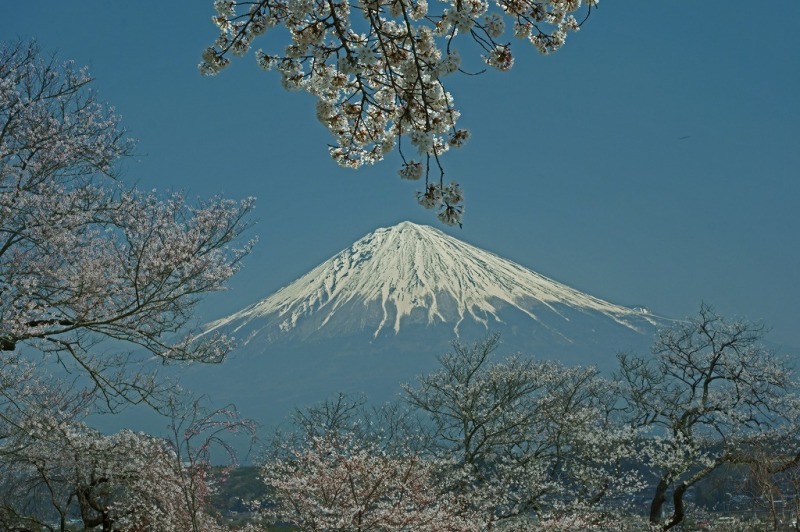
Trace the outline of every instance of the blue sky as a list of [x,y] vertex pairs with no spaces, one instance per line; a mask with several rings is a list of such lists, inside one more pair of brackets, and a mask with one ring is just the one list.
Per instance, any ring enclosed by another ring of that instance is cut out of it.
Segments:
[[[90,66],[100,98],[116,107],[132,137],[138,139],[137,156],[124,164],[125,178],[145,188],[185,191],[191,198],[222,194],[234,198],[256,195],[259,243],[228,292],[211,296],[200,309],[202,319],[215,319],[278,289],[371,230],[406,220],[429,224],[574,287],[619,304],[646,306],[657,313],[677,318],[694,313],[703,299],[723,314],[762,320],[771,327],[770,340],[800,347],[800,214],[800,103],[800,34],[796,30],[800,2],[778,1],[760,18],[731,2],[604,0],[587,24],[558,53],[544,58],[524,43],[515,41],[516,63],[511,72],[449,77],[448,86],[462,112],[460,126],[470,128],[473,136],[465,147],[444,157],[448,178],[461,182],[467,198],[464,229],[444,228],[412,198],[417,185],[399,180],[397,158],[357,171],[339,169],[327,155],[328,132],[315,120],[313,100],[307,95],[282,91],[277,74],[260,72],[251,53],[214,78],[201,78],[196,67],[202,50],[216,38],[211,0],[82,1],[78,2],[10,2],[3,5],[0,30],[3,39],[35,37],[45,50]],[[266,36],[255,47],[277,50],[281,43]]]

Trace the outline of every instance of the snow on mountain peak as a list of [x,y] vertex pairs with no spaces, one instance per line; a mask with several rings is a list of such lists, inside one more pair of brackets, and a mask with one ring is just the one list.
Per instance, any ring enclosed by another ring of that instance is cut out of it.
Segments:
[[359,307],[378,309],[375,320],[361,320],[362,324],[373,328],[373,337],[386,330],[400,331],[402,322],[414,316],[417,321],[421,316],[430,324],[438,322],[452,323],[456,335],[463,320],[470,318],[488,327],[490,321],[502,322],[498,312],[505,307],[514,307],[538,322],[538,313],[548,310],[559,313],[558,305],[600,313],[629,328],[636,328],[625,318],[646,316],[644,312],[619,306],[580,292],[494,254],[467,244],[432,227],[403,222],[394,226],[375,230],[276,293],[228,317],[210,324],[210,330],[231,325],[235,331],[256,320],[267,319],[285,333],[292,331],[306,318],[315,316],[318,328],[323,328],[339,313],[348,313]]

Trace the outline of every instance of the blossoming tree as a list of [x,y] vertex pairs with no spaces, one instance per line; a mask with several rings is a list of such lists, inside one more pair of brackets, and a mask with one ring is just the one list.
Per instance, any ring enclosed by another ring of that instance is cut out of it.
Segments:
[[267,462],[263,469],[263,477],[273,494],[273,517],[309,531],[346,530],[367,532],[371,530],[476,531],[481,529],[457,495],[440,489],[437,463],[417,454],[392,454],[381,448],[378,443],[365,441],[353,434],[329,431],[322,436],[310,435],[299,445],[283,445],[281,457]]
[[[708,305],[702,305],[697,317],[661,332],[653,345],[653,358],[620,355],[620,377],[629,425],[653,431],[643,442],[645,462],[658,478],[653,492],[649,518],[652,524],[667,530],[679,525],[685,517],[684,497],[688,489],[725,463],[752,461],[753,449],[768,448],[775,458],[781,457],[789,466],[800,459],[800,441],[796,438],[800,427],[800,400],[791,370],[776,356],[760,344],[764,333],[763,326],[745,321],[730,321],[719,316]],[[671,494],[671,514],[665,517],[664,509]]]
[[531,518],[557,515],[574,516],[593,512],[606,497],[633,493],[643,486],[635,472],[622,468],[622,461],[635,455],[635,432],[619,423],[613,414],[616,400],[614,385],[599,376],[593,368],[566,368],[558,364],[514,357],[498,362],[490,361],[490,355],[497,345],[497,335],[469,346],[454,343],[452,352],[442,357],[440,369],[419,379],[417,387],[406,386],[408,402],[428,416],[434,428],[433,440],[438,448],[437,455],[450,462],[449,489],[464,494],[486,529],[502,526],[532,528]]
[[[295,432],[280,433],[273,444],[273,457],[264,465],[263,476],[276,495],[274,518],[308,529],[422,529],[427,529],[432,515],[439,530],[553,530],[585,523],[607,527],[619,513],[603,514],[605,498],[629,494],[643,488],[636,471],[623,468],[623,460],[635,456],[635,432],[620,424],[615,416],[616,388],[593,369],[574,368],[513,357],[496,363],[489,358],[499,339],[494,336],[470,346],[454,343],[453,352],[441,358],[441,369],[420,378],[417,387],[406,386],[407,401],[372,409],[342,396],[294,415]],[[402,522],[415,523],[404,528]]]
[[[255,56],[262,69],[279,71],[285,89],[306,91],[317,98],[317,117],[336,139],[329,153],[339,165],[355,168],[378,161],[397,147],[403,161],[400,177],[415,180],[425,177],[425,187],[417,195],[422,206],[439,209],[438,218],[448,225],[460,224],[463,208],[461,188],[455,183],[445,184],[440,157],[451,147],[461,147],[469,137],[468,130],[456,126],[460,113],[444,84],[445,77],[463,68],[458,46],[462,44],[481,53],[485,64],[502,71],[510,69],[514,61],[505,25],[510,22],[514,38],[530,41],[541,53],[551,53],[563,46],[569,33],[578,30],[582,22],[597,4],[597,0],[451,0],[431,5],[425,0],[215,0],[213,21],[221,31],[214,44],[206,49],[199,67],[202,74],[215,75],[230,63],[230,56],[245,56],[253,42],[272,28],[284,27],[290,39],[282,52],[256,51]],[[429,179],[432,165],[439,169],[438,179]],[[412,144],[411,154],[401,143],[404,137]]]
[[126,430],[107,436],[87,426],[83,421],[92,403],[92,395],[46,373],[34,364],[18,359],[4,358],[0,373],[0,528],[7,530],[51,529],[65,531],[70,518],[78,517],[87,529],[98,527],[104,530],[180,530],[199,532],[223,530],[209,511],[209,498],[214,487],[211,478],[212,451],[223,451],[223,456],[215,456],[215,463],[227,457],[233,464],[234,457],[222,435],[240,433],[252,435],[255,430],[251,422],[239,419],[235,412],[228,409],[208,411],[198,401],[170,403],[171,434],[166,439]]
[[217,198],[190,207],[178,193],[162,199],[155,193],[129,189],[114,178],[115,163],[133,149],[111,108],[98,102],[88,86],[92,80],[85,70],[43,58],[34,43],[19,43],[0,46],[0,352],[37,352],[88,379],[112,409],[121,401],[150,401],[158,385],[150,374],[126,371],[132,361],[130,351],[140,349],[163,360],[219,362],[230,347],[225,337],[206,338],[194,343],[192,331],[186,330],[199,295],[219,289],[234,272],[249,246],[231,247],[245,227],[252,200],[238,202]]
[[[594,368],[575,368],[519,357],[491,360],[499,338],[493,336],[472,345],[453,344],[453,350],[439,359],[442,367],[405,387],[407,411],[397,404],[370,411],[361,402],[339,397],[295,416],[296,433],[280,435],[274,458],[264,466],[264,477],[276,491],[277,517],[307,528],[352,529],[382,514],[398,497],[407,501],[404,511],[420,511],[416,525],[424,530],[430,492],[415,498],[407,492],[428,487],[446,507],[436,508],[452,529],[459,529],[459,518],[480,530],[577,530],[595,528],[619,530],[670,529],[682,523],[686,514],[683,499],[688,489],[726,463],[749,464],[760,489],[776,499],[778,492],[795,493],[797,465],[800,461],[800,398],[790,370],[758,344],[764,329],[749,322],[724,320],[705,305],[696,319],[659,332],[652,359],[621,355],[617,379],[602,378]],[[650,516],[630,515],[626,502],[646,489],[653,489]],[[369,521],[382,529],[404,529],[387,521]],[[656,479],[646,483],[645,469]],[[421,484],[401,484],[416,478]]]
[[[34,42],[0,44],[0,490],[0,526],[10,530],[66,529],[67,516],[77,511],[86,527],[151,530],[155,521],[166,530],[213,530],[213,521],[205,514],[207,451],[221,431],[248,430],[247,424],[224,413],[178,419],[176,427],[188,422],[187,431],[175,443],[127,430],[107,437],[84,424],[87,414],[99,410],[114,412],[127,403],[145,402],[165,413],[175,413],[173,391],[146,368],[147,360],[220,362],[231,346],[224,336],[193,341],[192,312],[202,294],[222,288],[250,247],[233,245],[247,225],[252,200],[235,202],[219,198],[189,206],[179,194],[166,197],[125,187],[115,176],[116,163],[133,149],[111,108],[96,101],[87,72],[42,56]],[[43,518],[42,507],[59,516],[55,525]]]
[[800,525],[800,468],[800,454],[788,455],[781,454],[787,449],[783,442],[769,441],[764,440],[759,447],[748,449],[746,458],[747,466],[746,480],[743,484],[743,491],[751,497],[754,512],[765,512],[773,530],[781,530],[781,521],[794,523],[791,529],[797,530]]

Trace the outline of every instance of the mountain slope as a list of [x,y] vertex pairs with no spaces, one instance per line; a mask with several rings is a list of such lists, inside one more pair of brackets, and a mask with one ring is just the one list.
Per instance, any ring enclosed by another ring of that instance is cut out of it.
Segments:
[[193,365],[181,379],[184,387],[209,394],[220,403],[236,403],[246,415],[270,426],[281,421],[292,409],[323,400],[336,393],[363,393],[376,402],[393,399],[400,391],[400,384],[437,368],[437,357],[446,352],[455,338],[467,344],[494,332],[502,333],[498,357],[518,352],[542,359],[556,359],[567,365],[594,365],[605,371],[613,369],[617,351],[647,352],[656,328],[663,320],[642,309],[630,309],[587,295],[514,263],[425,226],[406,222],[374,231],[272,295],[232,315],[209,324],[206,331],[222,331],[235,337],[240,346],[222,365],[210,367]]
[[545,324],[541,314],[552,313],[568,321],[565,308],[600,314],[625,327],[640,331],[641,322],[656,323],[644,310],[621,307],[580,292],[512,262],[448,236],[434,228],[404,222],[395,226],[374,231],[271,296],[209,326],[211,330],[221,328],[236,334],[247,344],[257,336],[273,342],[279,338],[325,336],[334,331],[337,336],[367,331],[377,338],[382,333],[399,334],[404,324],[417,323],[432,325],[443,323],[450,324],[452,333],[457,336],[465,319],[477,322],[487,329],[503,323],[501,311],[514,308],[541,325]]

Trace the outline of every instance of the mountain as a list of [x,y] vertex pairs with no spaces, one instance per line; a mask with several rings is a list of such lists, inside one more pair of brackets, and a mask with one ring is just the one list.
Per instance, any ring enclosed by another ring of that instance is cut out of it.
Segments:
[[371,397],[384,401],[399,391],[399,384],[436,367],[436,356],[445,352],[453,338],[468,343],[497,330],[502,336],[502,355],[520,351],[542,358],[556,358],[567,364],[589,364],[610,370],[619,350],[647,350],[656,327],[665,321],[641,308],[626,308],[583,293],[512,262],[447,235],[434,228],[404,222],[392,227],[377,229],[269,297],[208,325],[206,332],[223,331],[236,337],[241,347],[220,367],[192,369],[185,379],[215,396],[244,406],[273,423],[293,407],[324,399],[335,392],[366,392]]
[[587,295],[498,256],[460,241],[431,227],[404,222],[395,226],[374,231],[274,294],[232,315],[209,324],[208,330],[225,329],[241,337],[244,344],[293,340],[311,340],[367,332],[375,339],[382,334],[399,335],[404,325],[421,324],[431,326],[447,323],[456,337],[465,321],[477,322],[487,329],[504,323],[500,312],[505,309],[514,309],[528,316],[535,326],[551,328],[548,324],[556,315],[569,323],[566,309],[603,316],[624,327],[641,332],[643,323],[653,325],[657,322],[645,309],[630,309]]

